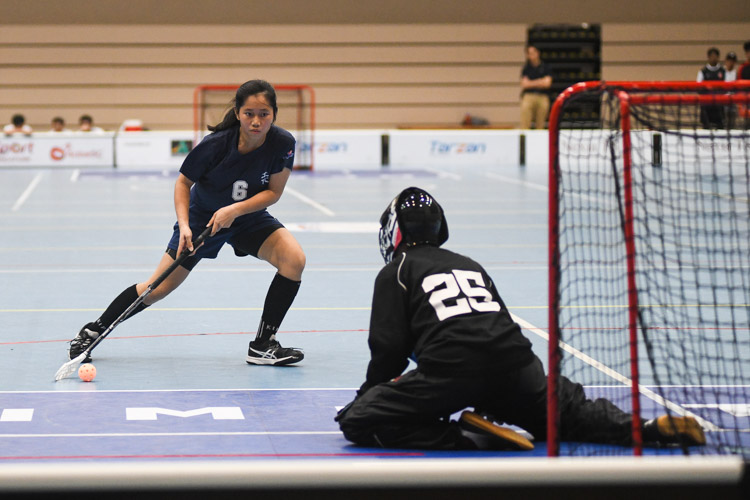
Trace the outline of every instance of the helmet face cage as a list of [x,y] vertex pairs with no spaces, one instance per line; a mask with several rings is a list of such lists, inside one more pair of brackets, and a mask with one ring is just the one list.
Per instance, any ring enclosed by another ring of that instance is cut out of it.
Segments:
[[412,187],[402,191],[397,197],[393,199],[380,218],[380,250],[386,264],[392,261],[395,253],[401,244],[408,246],[424,244],[440,246],[448,239],[448,229],[443,210],[430,194],[420,188]]
[[386,264],[391,263],[396,249],[401,242],[401,235],[398,224],[396,207],[397,205],[398,197],[395,197],[380,217],[380,222],[379,241],[381,254]]

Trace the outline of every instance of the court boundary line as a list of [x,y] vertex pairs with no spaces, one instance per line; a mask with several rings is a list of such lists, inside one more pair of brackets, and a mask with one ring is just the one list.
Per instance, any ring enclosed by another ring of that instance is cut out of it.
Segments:
[[[99,389],[93,392],[100,393],[138,393],[151,392],[155,393],[172,392],[264,392],[285,391],[289,392],[294,391],[357,391],[359,387],[342,388],[338,387],[333,388],[329,387],[293,388],[283,387],[281,388],[207,388],[185,389]],[[51,394],[66,393],[88,393],[87,391],[75,390],[0,390],[0,395],[5,394],[38,394],[47,393]],[[686,385],[668,385],[660,387],[683,388],[750,388],[750,385],[728,385],[714,384],[696,385],[688,384]],[[615,388],[623,388],[623,385],[612,385],[593,384],[582,386],[586,388],[600,389]],[[658,387],[655,385],[643,384],[644,387]]]
[[[152,272],[151,267],[120,267],[56,268],[41,269],[28,267],[30,268],[0,269],[0,274],[50,274],[115,273]],[[254,267],[241,267],[219,266],[201,267],[200,272],[221,273],[232,273],[245,272],[249,273],[270,271],[267,267],[254,264]],[[486,270],[499,271],[519,271],[546,270],[547,266],[540,264],[502,264],[496,263],[483,266]],[[305,272],[378,272],[383,266],[329,267],[306,268]],[[563,306],[567,308],[594,308],[617,307],[628,307],[619,305],[594,305]],[[732,266],[730,270],[739,270],[750,269],[750,265],[743,265]],[[683,266],[682,269],[704,270],[706,266]],[[672,270],[678,267],[668,266],[664,269]]]
[[546,185],[533,182],[525,180],[516,179],[497,174],[490,172],[483,174],[488,178],[501,181],[505,183],[517,185],[544,192],[548,192],[548,186]]
[[[255,335],[256,332],[244,331],[238,332],[217,332],[199,333],[201,332],[189,333],[157,334],[143,335],[132,335],[111,337],[111,340],[125,340],[144,339],[167,338],[192,337],[209,336],[236,335]],[[321,330],[283,330],[279,333],[291,334],[329,333],[365,333],[369,329],[361,328],[353,328],[351,329]],[[16,341],[8,342],[0,342],[0,346],[7,345],[23,345],[34,344],[57,343],[69,343],[70,339],[48,339],[46,340]]]
[[[97,390],[92,392],[99,393],[137,393],[152,392],[156,393],[171,392],[259,392],[282,391],[356,391],[360,387],[352,388],[252,388],[216,389],[205,388],[197,389],[115,389]],[[21,394],[28,393],[33,394],[48,393],[52,394],[61,393],[68,393],[91,394],[87,391],[73,390],[41,390],[39,391],[0,391],[0,394]]]
[[13,205],[10,212],[14,212],[18,211],[31,195],[41,181],[43,176],[43,172],[38,172],[35,176]]
[[[238,307],[151,307],[150,311],[173,312],[187,312],[194,311],[203,312],[218,311],[222,312],[231,311],[261,311],[261,307]],[[0,313],[40,313],[49,312],[53,313],[68,312],[89,312],[100,311],[101,308],[0,308]],[[683,330],[687,331],[701,329],[699,330],[718,331],[723,330],[742,331],[750,329],[750,327],[706,327],[668,326],[651,326],[650,329],[654,331],[667,330]],[[304,311],[314,311],[323,310],[330,311],[353,310],[370,310],[371,306],[354,306],[350,307],[294,307],[289,310]],[[701,304],[685,304],[681,305],[661,304],[647,304],[640,306],[646,308],[672,308],[676,307],[689,308],[708,307]],[[711,308],[749,308],[750,304],[713,304]],[[512,309],[522,309],[526,310],[535,309],[547,309],[546,305],[531,305],[527,306],[513,306]],[[627,305],[612,305],[601,307],[614,308],[627,308]],[[618,327],[603,327],[599,330],[622,330]],[[587,327],[571,328],[569,329],[580,330],[589,330],[594,328]]]
[[107,459],[111,460],[128,459],[163,458],[163,459],[176,458],[286,458],[311,458],[315,457],[322,458],[335,457],[339,458],[352,457],[425,457],[425,452],[408,452],[368,452],[338,453],[236,453],[214,454],[173,454],[111,455],[64,455],[56,456],[52,455],[46,456],[0,456],[0,460],[47,460],[80,459]]
[[25,434],[4,434],[0,433],[0,440],[4,439],[37,438],[65,438],[90,437],[101,438],[124,437],[175,437],[198,436],[239,436],[304,435],[341,435],[342,431],[233,431],[201,432],[139,432],[129,433],[125,432],[113,433],[69,433]]
[[[164,251],[164,245],[103,245],[99,246],[85,245],[78,246],[66,246],[44,247],[34,246],[18,247],[0,246],[0,252],[43,252],[48,253],[52,251],[57,252],[67,251],[76,252],[91,251],[89,252],[112,251]],[[479,248],[484,249],[502,249],[547,248],[547,243],[477,243],[475,244],[452,244],[451,247],[455,249]],[[372,249],[373,244],[335,244],[305,243],[305,248],[326,249]]]
[[[682,416],[690,416],[696,419],[703,428],[710,431],[720,431],[720,427],[694,413],[648,389],[646,385],[638,384],[639,393],[657,403]],[[632,386],[632,380],[628,377],[620,373],[563,341],[559,341],[560,348],[586,364],[594,368],[609,377],[620,382],[627,387]],[[515,315],[511,314],[513,320],[525,329],[549,342],[549,334],[543,330]]]
[[324,214],[331,217],[337,215],[331,210],[320,203],[310,198],[298,191],[286,185],[285,191],[293,196],[302,202],[314,208]]
[[[195,307],[173,308],[151,308],[150,311],[173,312],[233,312],[262,311],[263,307]],[[54,308],[50,309],[0,309],[0,313],[42,313],[47,312],[51,313],[72,312],[86,312],[101,311],[101,308]],[[357,311],[370,310],[371,306],[358,306],[354,307],[293,307],[289,311]]]

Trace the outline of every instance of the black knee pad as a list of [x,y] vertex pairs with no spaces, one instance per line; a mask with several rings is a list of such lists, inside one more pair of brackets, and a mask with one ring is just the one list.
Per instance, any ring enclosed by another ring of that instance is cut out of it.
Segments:
[[[186,258],[180,265],[189,271],[191,271],[197,265],[201,258],[193,255]],[[177,252],[175,249],[167,248],[166,253],[175,261],[177,257]]]

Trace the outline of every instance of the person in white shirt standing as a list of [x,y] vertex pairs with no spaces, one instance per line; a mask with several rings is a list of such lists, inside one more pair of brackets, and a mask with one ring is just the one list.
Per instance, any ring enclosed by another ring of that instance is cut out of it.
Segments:
[[728,52],[725,58],[724,67],[724,81],[729,82],[737,80],[737,70],[736,66],[737,62],[737,56],[735,52]]
[[[737,57],[736,53],[731,51],[726,54],[724,65],[724,82],[732,82],[737,80],[738,73],[737,64]],[[731,104],[726,107],[726,112],[727,124],[729,128],[734,128],[737,121],[738,110],[736,105]]]

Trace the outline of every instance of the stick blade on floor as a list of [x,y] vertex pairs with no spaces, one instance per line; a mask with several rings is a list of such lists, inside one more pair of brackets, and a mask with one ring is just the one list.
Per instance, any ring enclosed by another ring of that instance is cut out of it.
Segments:
[[68,377],[75,373],[80,365],[86,357],[87,351],[85,351],[79,355],[71,360],[63,364],[57,371],[55,375],[55,380],[58,381]]

